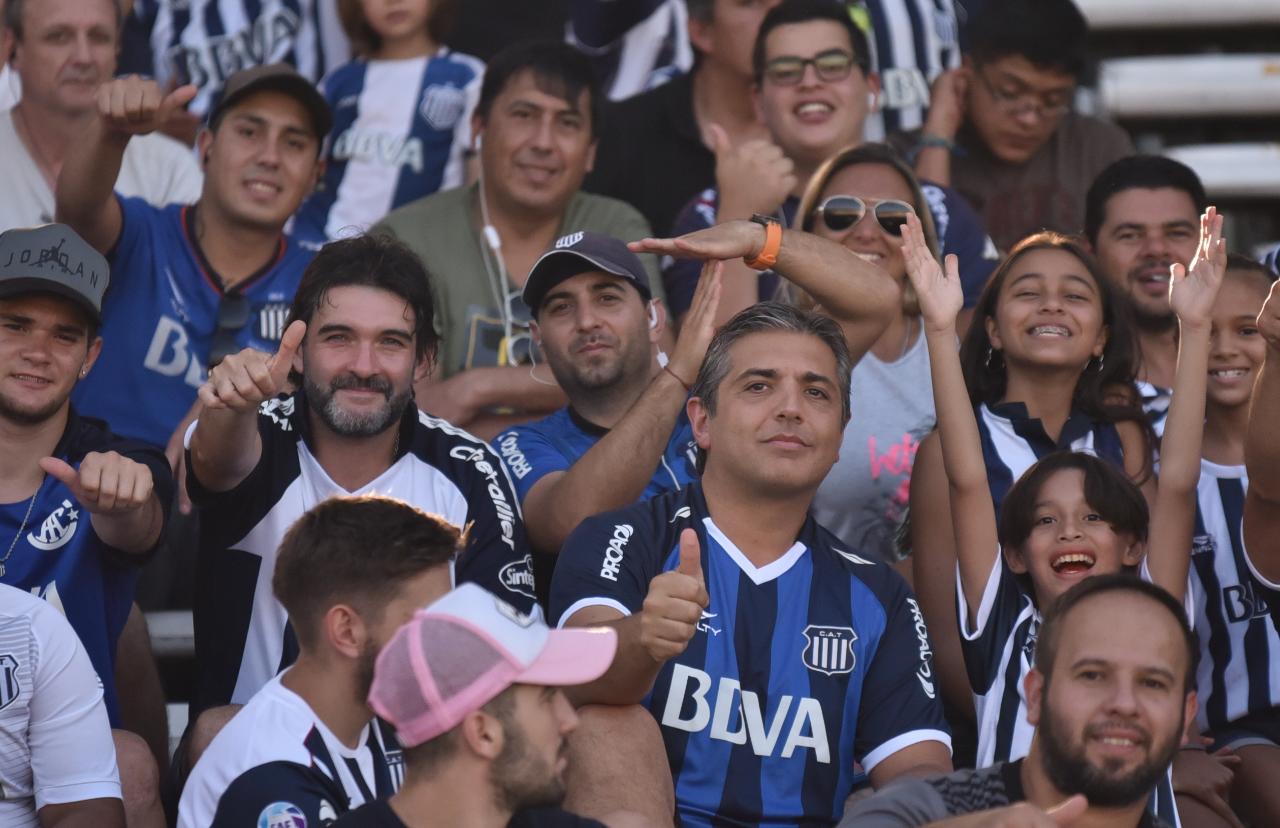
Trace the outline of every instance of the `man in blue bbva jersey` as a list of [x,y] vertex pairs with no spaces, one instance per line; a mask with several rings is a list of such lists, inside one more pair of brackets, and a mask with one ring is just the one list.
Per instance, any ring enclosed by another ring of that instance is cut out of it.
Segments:
[[[849,411],[850,353],[838,326],[828,318],[778,303],[761,303],[739,313],[715,335],[686,408],[704,463],[701,481],[681,491],[585,521],[564,545],[552,588],[551,615],[560,625],[611,625],[619,632],[619,652],[606,676],[574,693],[578,704],[642,705],[658,721],[673,779],[680,824],[831,824],[841,815],[848,793],[867,775],[877,789],[895,777],[950,772],[950,740],[936,695],[927,633],[915,599],[897,573],[848,549],[807,514],[814,493],[836,458]],[[645,718],[633,716],[630,727],[615,727],[608,741],[578,739],[570,791],[590,790],[600,799],[632,793],[627,784],[644,765]],[[572,800],[579,813],[603,813],[609,809]]]
[[[106,709],[113,725],[120,727],[120,708],[115,679],[117,644],[131,608],[136,570],[155,547],[162,531],[171,485],[168,466],[159,450],[112,434],[105,423],[80,416],[68,400],[74,386],[94,368],[103,350],[100,307],[109,279],[107,261],[63,224],[0,233],[0,581],[46,600],[65,615],[81,641],[102,686]],[[144,743],[133,734],[115,732],[122,773],[131,784],[130,768],[147,767],[152,778],[157,773]],[[0,710],[11,701],[12,659],[0,648]]]
[[201,198],[194,204],[157,207],[112,193],[123,154],[133,136],[151,133],[196,92],[193,86],[182,87],[166,95],[153,81],[127,76],[104,85],[98,95],[98,117],[65,161],[57,193],[57,214],[110,259],[115,278],[103,304],[103,336],[111,342],[92,378],[79,389],[75,401],[83,410],[106,419],[123,434],[164,446],[193,405],[209,366],[247,346],[273,352],[280,341],[288,308],[304,268],[312,255],[283,234],[284,225],[313,187],[322,168],[317,155],[330,121],[327,105],[312,85],[289,66],[274,63],[232,75],[196,146],[205,174]]

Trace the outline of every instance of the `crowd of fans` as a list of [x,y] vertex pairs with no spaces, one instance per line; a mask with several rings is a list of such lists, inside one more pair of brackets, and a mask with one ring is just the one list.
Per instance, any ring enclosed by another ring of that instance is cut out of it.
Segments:
[[[1240,255],[1194,171],[1166,157],[1138,154],[1120,127],[1074,110],[1089,30],[1070,0],[873,0],[573,0],[563,41],[510,34],[483,60],[447,47],[466,0],[3,0],[0,228],[0,825],[112,828],[425,828],[429,826],[1142,826],[1263,828],[1280,816],[1280,298],[1273,263]],[[142,608],[191,608],[195,673],[186,729],[171,752],[163,691]]]

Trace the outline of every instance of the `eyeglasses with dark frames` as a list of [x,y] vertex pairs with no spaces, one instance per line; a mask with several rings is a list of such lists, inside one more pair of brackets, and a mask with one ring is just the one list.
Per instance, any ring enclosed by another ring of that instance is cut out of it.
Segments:
[[1018,81],[1019,90],[1015,91],[1001,88],[989,77],[984,66],[976,66],[974,72],[996,104],[997,108],[1008,115],[1020,116],[1032,111],[1042,120],[1052,120],[1062,116],[1071,108],[1071,92],[1066,90],[1046,93],[1041,93],[1027,89]]
[[780,56],[768,61],[763,68],[763,77],[772,83],[784,86],[797,85],[802,81],[808,66],[812,65],[819,79],[825,82],[836,82],[846,79],[855,65],[862,68],[862,64],[850,52],[840,49],[832,49],[820,53],[810,58],[804,58],[797,56]]

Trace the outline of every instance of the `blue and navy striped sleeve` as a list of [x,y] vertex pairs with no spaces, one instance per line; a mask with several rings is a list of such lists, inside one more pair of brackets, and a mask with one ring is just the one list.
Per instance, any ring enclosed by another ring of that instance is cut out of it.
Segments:
[[861,690],[854,750],[868,773],[884,759],[915,744],[931,741],[940,742],[950,749],[950,735],[942,710],[932,666],[932,650],[918,602],[900,577],[888,578],[881,601],[885,615],[883,628]]
[[625,615],[635,614],[642,607],[651,579],[658,574],[661,563],[658,538],[654,537],[644,507],[628,509],[596,516],[584,521],[567,539],[558,559],[550,594],[550,622],[560,626],[578,610],[591,606],[608,606]]
[[534,484],[550,473],[567,471],[574,461],[568,457],[534,424],[524,424],[503,433],[494,440],[494,445],[498,450],[509,473],[518,497],[523,504]]

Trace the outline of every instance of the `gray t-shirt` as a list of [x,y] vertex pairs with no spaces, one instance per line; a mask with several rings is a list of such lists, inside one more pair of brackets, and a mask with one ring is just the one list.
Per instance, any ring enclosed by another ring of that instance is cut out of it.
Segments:
[[[914,828],[951,817],[1005,807],[1026,800],[1021,780],[1022,759],[1011,763],[999,763],[979,770],[965,769],[947,775],[924,778],[900,777],[873,795],[849,805],[836,828]],[[1168,828],[1167,824],[1144,811],[1135,828]]]
[[917,332],[915,340],[898,360],[884,363],[868,351],[853,369],[851,380],[852,417],[844,431],[839,458],[817,491],[812,508],[816,520],[854,550],[886,562],[898,560],[896,536],[906,513],[911,471],[919,442],[936,424],[929,361],[925,338]]

